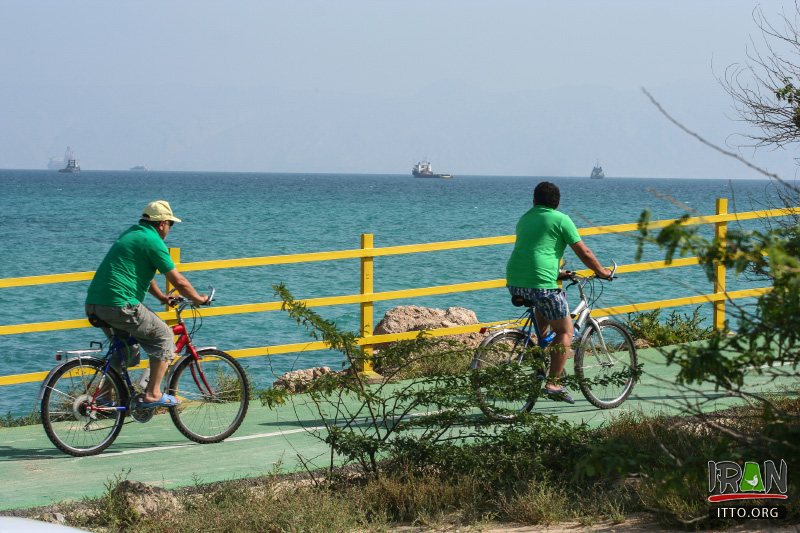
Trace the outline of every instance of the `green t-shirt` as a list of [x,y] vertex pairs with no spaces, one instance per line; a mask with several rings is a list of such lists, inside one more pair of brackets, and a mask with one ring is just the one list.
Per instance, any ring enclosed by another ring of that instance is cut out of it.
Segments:
[[529,288],[554,289],[558,287],[557,278],[561,260],[566,246],[574,244],[581,240],[575,225],[568,215],[551,208],[543,206],[534,206],[520,218],[516,226],[516,240],[513,252],[507,263],[506,277],[508,285]]
[[142,302],[157,271],[166,273],[176,268],[169,255],[168,249],[155,228],[146,224],[137,224],[123,232],[111,248],[96,271],[88,290],[86,304],[92,304],[119,307],[129,304],[135,305]]

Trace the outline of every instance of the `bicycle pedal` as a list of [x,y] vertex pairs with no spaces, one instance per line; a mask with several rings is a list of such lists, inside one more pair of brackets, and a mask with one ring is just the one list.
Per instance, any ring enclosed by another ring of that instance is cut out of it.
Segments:
[[129,411],[132,418],[137,422],[141,423],[145,423],[151,420],[155,413],[155,408],[143,408],[138,406],[137,398],[135,396],[131,401],[129,405]]

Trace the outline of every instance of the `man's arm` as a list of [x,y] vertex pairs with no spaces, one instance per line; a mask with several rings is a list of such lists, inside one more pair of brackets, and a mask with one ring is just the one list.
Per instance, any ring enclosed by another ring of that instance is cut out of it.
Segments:
[[611,276],[611,271],[601,265],[589,247],[582,241],[578,241],[570,246],[581,261],[599,277],[602,278],[607,278]]
[[156,298],[163,304],[166,305],[168,302],[168,298],[163,292],[154,279],[150,281],[150,286],[148,292]]
[[179,273],[177,269],[173,269],[166,273],[166,278],[178,291],[182,295],[190,299],[196,305],[202,305],[207,303],[207,296],[204,294],[199,294],[185,277]]

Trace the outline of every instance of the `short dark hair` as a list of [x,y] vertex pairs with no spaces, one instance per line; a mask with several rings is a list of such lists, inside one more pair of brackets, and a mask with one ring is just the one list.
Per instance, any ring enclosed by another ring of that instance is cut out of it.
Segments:
[[560,200],[560,190],[556,185],[550,182],[545,181],[538,183],[534,190],[534,205],[541,205],[555,209],[559,206]]

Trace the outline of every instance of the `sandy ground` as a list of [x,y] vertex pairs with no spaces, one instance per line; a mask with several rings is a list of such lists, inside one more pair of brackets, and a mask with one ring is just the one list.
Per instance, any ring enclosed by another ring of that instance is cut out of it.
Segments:
[[[646,514],[631,515],[622,523],[600,522],[590,526],[583,525],[577,522],[568,522],[549,525],[521,525],[491,522],[469,527],[444,527],[440,528],[410,527],[395,528],[391,531],[414,533],[428,531],[457,532],[506,533],[582,533],[586,532],[601,533],[636,533],[645,532],[684,533],[691,531],[691,527],[680,529],[664,527],[651,516]],[[758,521],[753,521],[724,529],[700,529],[704,533],[800,533],[800,524],[782,524],[778,522]]]

